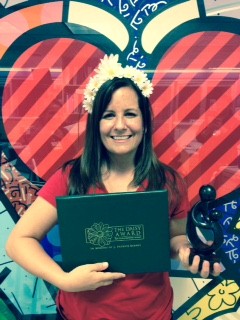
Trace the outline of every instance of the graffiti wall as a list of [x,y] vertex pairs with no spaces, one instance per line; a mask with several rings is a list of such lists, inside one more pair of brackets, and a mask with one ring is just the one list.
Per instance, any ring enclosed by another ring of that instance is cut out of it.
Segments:
[[[104,54],[118,54],[123,65],[130,65],[146,71],[154,83],[154,92],[151,98],[154,114],[154,146],[160,159],[181,172],[186,180],[192,205],[199,200],[199,188],[205,184],[212,184],[218,193],[213,206],[222,212],[221,224],[224,232],[224,243],[219,253],[224,269],[221,277],[202,279],[183,270],[180,265],[172,261],[171,279],[174,292],[174,319],[188,320],[193,319],[239,319],[240,311],[240,139],[240,0],[168,0],[164,1],[136,0],[37,1],[31,0],[0,0],[0,96],[1,100],[0,135],[1,166],[0,215],[0,320],[25,319],[55,319],[55,302],[56,288],[26,272],[9,259],[5,251],[5,242],[14,225],[36,197],[38,191],[55,170],[66,161],[82,153],[85,129],[86,114],[82,109],[83,89]],[[58,231],[56,226],[43,241],[43,245],[54,259],[61,259]]]

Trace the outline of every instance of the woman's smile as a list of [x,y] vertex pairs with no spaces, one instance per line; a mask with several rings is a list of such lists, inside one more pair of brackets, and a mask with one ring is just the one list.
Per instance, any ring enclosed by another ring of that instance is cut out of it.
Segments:
[[133,136],[131,135],[126,135],[122,136],[112,136],[111,138],[114,140],[118,140],[119,141],[123,140],[127,140]]

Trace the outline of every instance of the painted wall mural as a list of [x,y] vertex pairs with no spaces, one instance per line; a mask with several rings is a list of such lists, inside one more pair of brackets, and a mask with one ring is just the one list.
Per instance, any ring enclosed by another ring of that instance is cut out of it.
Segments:
[[[55,302],[56,288],[26,272],[8,258],[4,249],[6,240],[14,225],[36,197],[38,191],[53,172],[66,161],[82,153],[86,120],[86,115],[82,109],[83,89],[103,54],[117,53],[124,65],[131,65],[146,71],[152,79],[155,89],[151,98],[154,114],[154,145],[159,158],[181,172],[185,177],[189,190],[189,198],[192,204],[199,200],[198,189],[205,184],[211,184],[216,188],[217,198],[212,205],[223,213],[221,223],[224,233],[224,244],[219,252],[224,269],[221,277],[205,279],[190,274],[177,263],[172,261],[171,279],[175,296],[173,310],[174,319],[188,320],[219,319],[239,319],[240,315],[240,117],[240,0],[168,0],[164,1],[130,0],[42,1],[0,0],[0,95],[1,101],[0,138],[1,164],[0,217],[0,320],[23,319],[55,319]],[[56,261],[62,260],[57,226],[43,240],[43,246]]]

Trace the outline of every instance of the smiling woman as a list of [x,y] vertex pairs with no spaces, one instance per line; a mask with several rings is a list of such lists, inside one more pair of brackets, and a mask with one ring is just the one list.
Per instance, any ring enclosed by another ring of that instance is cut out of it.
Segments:
[[[139,192],[143,191],[167,189],[169,197],[169,210],[171,254],[172,258],[179,258],[191,272],[196,273],[199,266],[199,257],[195,257],[191,266],[187,263],[189,256],[189,245],[185,233],[186,218],[189,207],[185,183],[176,171],[159,161],[153,149],[152,142],[152,114],[150,102],[148,98],[152,91],[152,85],[143,72],[126,67],[122,68],[118,61],[116,56],[105,56],[97,72],[104,66],[105,79],[99,86],[92,86],[92,79],[86,89],[84,105],[89,112],[87,120],[86,138],[83,154],[79,157],[68,162],[52,176],[40,191],[36,200],[17,224],[11,235],[7,244],[7,251],[10,257],[30,272],[44,279],[60,289],[57,298],[58,308],[64,319],[82,320],[87,319],[114,319],[171,320],[173,296],[168,273],[164,272],[160,273],[128,274],[127,276],[121,272],[105,272],[108,267],[108,262],[82,265],[67,273],[45,253],[40,244],[41,240],[46,234],[58,221],[56,205],[56,197],[69,195],[100,194],[134,191]],[[104,244],[111,236],[111,232],[106,225],[95,225],[91,232],[91,240]],[[209,266],[206,262],[202,268],[201,275],[206,278],[209,274]],[[214,269],[214,275],[220,274],[220,264],[215,264]],[[109,208],[109,215],[115,214],[114,208]],[[159,225],[159,232],[166,227]],[[159,213],[161,213],[161,203],[159,203]],[[124,77],[122,71],[127,71]],[[78,214],[89,214],[83,212]]]

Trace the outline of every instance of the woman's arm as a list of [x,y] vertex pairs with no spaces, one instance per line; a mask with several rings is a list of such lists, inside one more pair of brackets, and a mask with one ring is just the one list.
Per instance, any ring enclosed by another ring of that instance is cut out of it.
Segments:
[[55,207],[39,196],[20,219],[13,230],[7,242],[6,247],[7,255],[29,272],[47,281],[62,290],[76,292],[78,291],[93,290],[101,286],[109,285],[116,279],[124,277],[125,275],[121,273],[116,273],[102,272],[108,267],[108,263],[99,263],[88,265],[80,266],[68,273],[63,271],[61,267],[45,252],[40,243],[40,242],[51,228],[57,223],[57,212]]
[[57,216],[56,209],[50,204],[42,198],[38,197],[36,200],[19,220],[12,232],[7,242],[6,247],[7,255],[29,272],[37,276],[55,283],[58,279],[52,279],[54,276],[50,270],[54,269],[56,277],[62,274],[61,269],[45,252],[42,248],[39,242],[42,240],[45,235],[57,222]]

